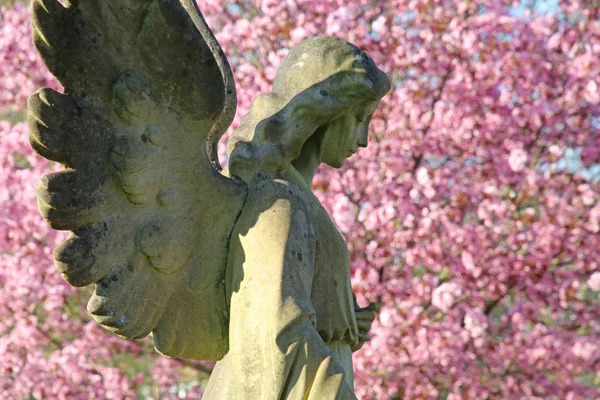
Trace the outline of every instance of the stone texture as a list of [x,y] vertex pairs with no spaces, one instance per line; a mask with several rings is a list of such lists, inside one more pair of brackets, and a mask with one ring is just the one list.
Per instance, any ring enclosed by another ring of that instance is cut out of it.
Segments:
[[65,87],[64,94],[42,88],[29,99],[29,122],[32,146],[43,156],[66,165],[64,171],[44,177],[37,186],[39,210],[53,228],[72,231],[71,236],[53,252],[58,269],[67,281],[76,286],[97,284],[87,308],[97,321],[118,335],[128,338],[140,338],[152,333],[156,349],[166,355],[203,359],[220,359],[228,350],[228,317],[223,281],[229,236],[246,197],[246,185],[226,178],[217,172],[211,158],[215,143],[229,124],[235,111],[235,93],[228,63],[192,2],[164,1],[96,1],[74,2],[66,9],[55,0],[39,0],[33,4],[34,41],[46,65]]
[[131,339],[153,334],[156,349],[167,356],[219,360],[206,393],[207,399],[354,399],[351,354],[367,340],[376,305],[359,309],[351,290],[348,252],[344,240],[311,190],[312,177],[320,162],[336,167],[368,141],[368,125],[381,97],[389,90],[389,80],[363,51],[342,40],[322,37],[304,41],[284,60],[271,92],[259,96],[228,144],[231,165],[221,174],[216,157],[216,143],[233,118],[236,100],[231,71],[223,54],[192,0],[96,1],[74,2],[66,8],[54,0],[36,0],[33,7],[35,43],[46,64],[66,88],[63,94],[44,88],[33,94],[28,102],[31,144],[42,156],[62,163],[67,169],[44,177],[37,186],[39,211],[54,229],[71,230],[71,236],[53,252],[59,271],[72,286],[95,284],[96,289],[87,306],[94,319],[119,336]]

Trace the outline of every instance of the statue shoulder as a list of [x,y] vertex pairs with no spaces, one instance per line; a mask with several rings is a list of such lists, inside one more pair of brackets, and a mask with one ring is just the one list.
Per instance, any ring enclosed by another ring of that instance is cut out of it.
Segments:
[[[316,240],[315,233],[308,211],[308,201],[304,192],[293,183],[285,180],[258,174],[248,185],[248,196],[241,213],[236,222],[229,245],[226,285],[229,301],[235,301],[236,295],[243,287],[254,294],[255,289],[250,289],[254,283],[261,282],[260,287],[275,287],[293,282],[304,282],[310,287],[314,267],[313,263]],[[293,280],[285,279],[291,275],[298,276]]]
[[[259,174],[248,184],[248,197],[236,222],[230,244],[230,251],[235,252],[241,250],[245,253],[256,250],[262,253],[267,247],[273,252],[287,252],[292,244],[297,247],[312,247],[315,238],[314,227],[310,217],[309,208],[309,202],[306,194],[297,186],[293,183],[281,178]],[[228,257],[230,261],[236,258],[232,252]]]
[[291,217],[296,214],[301,213],[308,219],[309,197],[294,183],[285,179],[259,173],[248,185],[248,196],[242,211],[242,216],[251,214],[257,217],[266,210],[275,211],[280,218]]

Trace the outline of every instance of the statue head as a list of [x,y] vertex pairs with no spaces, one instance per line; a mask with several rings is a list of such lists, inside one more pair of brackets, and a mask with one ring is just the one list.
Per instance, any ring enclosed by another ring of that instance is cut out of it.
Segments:
[[250,110],[228,142],[229,164],[230,173],[249,180],[256,172],[282,173],[299,155],[305,142],[314,134],[323,134],[321,154],[322,161],[334,167],[340,167],[344,160],[360,147],[367,145],[367,130],[370,119],[380,100],[390,88],[389,80],[368,55],[354,45],[339,39],[328,37],[316,37],[304,41],[294,48],[284,60],[276,75],[271,92],[259,95],[254,101]]

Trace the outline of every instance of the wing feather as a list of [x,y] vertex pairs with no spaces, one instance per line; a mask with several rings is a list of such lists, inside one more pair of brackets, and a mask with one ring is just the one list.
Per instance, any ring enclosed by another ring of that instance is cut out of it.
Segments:
[[[127,256],[126,238],[114,235],[115,229],[111,226],[116,223],[114,218],[109,219],[105,218],[103,221],[85,226],[71,233],[68,239],[56,248],[53,253],[56,266],[66,280],[73,286],[82,287],[98,281],[108,273],[112,267],[108,261],[113,253],[122,256]],[[133,255],[133,251],[129,249],[131,253],[128,258]]]
[[33,6],[34,42],[48,68],[64,86],[65,93],[42,88],[29,98],[29,118],[31,146],[44,157],[62,163],[67,169],[43,178],[37,185],[38,206],[42,215],[53,228],[73,231],[68,239],[54,250],[56,265],[65,279],[74,286],[97,285],[87,307],[95,320],[116,334],[128,338],[139,338],[152,333],[157,350],[167,355],[201,359],[219,359],[227,352],[227,308],[225,298],[224,275],[229,237],[246,198],[246,186],[219,174],[214,145],[232,120],[235,109],[235,90],[231,71],[222,52],[196,6],[186,0],[81,0],[64,7],[55,0],[35,0]]

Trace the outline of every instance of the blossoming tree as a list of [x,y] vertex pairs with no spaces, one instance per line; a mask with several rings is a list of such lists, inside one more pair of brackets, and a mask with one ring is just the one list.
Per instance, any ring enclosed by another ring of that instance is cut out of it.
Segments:
[[[395,82],[372,124],[371,143],[340,170],[321,169],[314,188],[350,244],[354,284],[360,302],[381,301],[384,305],[372,331],[373,340],[354,356],[358,394],[364,399],[579,399],[600,397],[600,178],[600,14],[598,1],[563,0],[543,14],[535,4],[498,0],[319,0],[242,0],[226,3],[208,0],[198,2],[232,63],[238,84],[238,118],[245,113],[256,94],[269,90],[277,67],[290,48],[306,37],[323,34],[343,37],[367,51]],[[125,342],[108,334],[87,319],[84,306],[87,291],[78,292],[65,284],[51,262],[51,252],[63,235],[49,230],[36,212],[34,190],[35,180],[56,166],[34,155],[29,147],[24,116],[25,98],[39,86],[58,86],[39,61],[31,42],[27,6],[16,4],[2,7],[0,27],[0,115],[0,398],[86,398],[180,397],[199,398],[211,364],[166,359],[153,354],[147,341]]]

